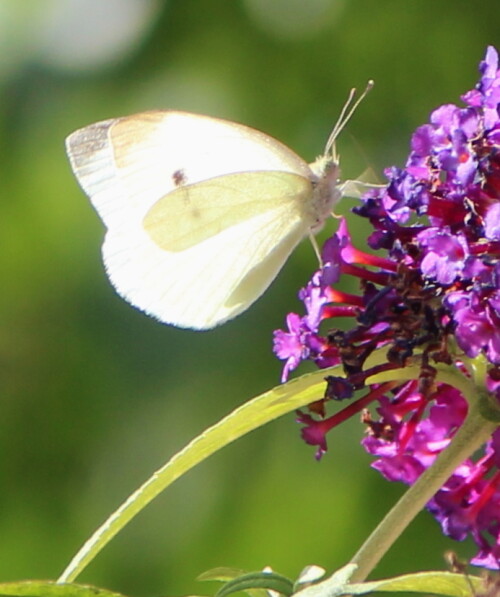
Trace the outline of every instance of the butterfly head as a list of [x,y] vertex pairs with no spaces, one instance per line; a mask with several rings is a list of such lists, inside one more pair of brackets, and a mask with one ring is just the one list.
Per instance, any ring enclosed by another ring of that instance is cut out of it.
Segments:
[[340,183],[340,177],[339,156],[336,149],[336,140],[358,106],[373,86],[374,82],[370,80],[362,94],[355,100],[356,89],[352,89],[337,121],[327,141],[323,155],[319,156],[310,166],[315,177],[313,181],[314,189],[313,211],[314,215],[314,222],[310,229],[312,233],[318,232],[322,227],[326,219],[332,212],[335,205],[342,197],[342,187]]

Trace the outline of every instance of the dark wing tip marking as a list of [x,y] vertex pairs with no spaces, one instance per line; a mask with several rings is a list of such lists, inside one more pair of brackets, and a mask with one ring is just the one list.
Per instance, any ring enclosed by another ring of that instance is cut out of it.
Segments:
[[111,127],[116,121],[116,119],[108,119],[77,130],[70,134],[66,139],[65,144],[67,153],[74,168],[78,168],[83,166],[90,161],[88,157],[105,148],[108,142],[108,134]]

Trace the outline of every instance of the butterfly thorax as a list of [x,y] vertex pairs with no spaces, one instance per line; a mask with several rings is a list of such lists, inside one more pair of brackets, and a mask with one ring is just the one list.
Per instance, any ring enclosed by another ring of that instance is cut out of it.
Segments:
[[325,221],[332,213],[334,205],[340,200],[342,194],[339,182],[340,169],[338,162],[328,155],[324,155],[317,158],[310,166],[311,169],[315,176],[313,183],[314,188],[312,205],[313,217],[313,223],[311,226],[311,232],[316,233],[322,228]]

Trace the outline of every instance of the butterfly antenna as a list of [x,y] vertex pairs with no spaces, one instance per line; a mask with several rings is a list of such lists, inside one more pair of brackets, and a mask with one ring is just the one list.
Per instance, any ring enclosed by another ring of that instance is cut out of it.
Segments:
[[356,88],[351,89],[348,98],[343,107],[340,115],[328,139],[325,150],[326,155],[334,146],[336,139],[348,122],[359,105],[374,86],[374,80],[369,80],[364,90],[357,100],[353,102],[354,97],[356,93]]

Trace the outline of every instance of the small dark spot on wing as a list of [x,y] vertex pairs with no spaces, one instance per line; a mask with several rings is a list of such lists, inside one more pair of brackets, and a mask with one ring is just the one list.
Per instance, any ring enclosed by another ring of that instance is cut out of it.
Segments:
[[172,177],[173,183],[174,181],[175,186],[180,186],[186,184],[187,180],[186,174],[185,174],[184,170],[180,169],[178,169],[173,172]]

